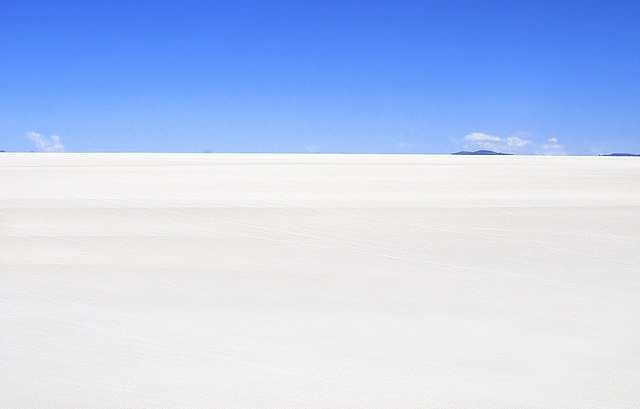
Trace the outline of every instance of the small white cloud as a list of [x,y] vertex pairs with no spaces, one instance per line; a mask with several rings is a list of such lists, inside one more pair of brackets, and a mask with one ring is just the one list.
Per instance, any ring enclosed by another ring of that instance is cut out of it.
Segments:
[[64,147],[60,140],[60,137],[57,135],[53,135],[49,138],[45,137],[38,133],[34,132],[29,132],[26,137],[31,140],[35,145],[37,152],[64,152]]

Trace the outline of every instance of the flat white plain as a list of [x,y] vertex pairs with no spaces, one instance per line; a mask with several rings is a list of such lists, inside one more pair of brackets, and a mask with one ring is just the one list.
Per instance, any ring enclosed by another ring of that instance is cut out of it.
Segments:
[[407,155],[2,154],[0,165],[0,408],[640,408],[640,160],[635,158],[575,157],[472,157]]

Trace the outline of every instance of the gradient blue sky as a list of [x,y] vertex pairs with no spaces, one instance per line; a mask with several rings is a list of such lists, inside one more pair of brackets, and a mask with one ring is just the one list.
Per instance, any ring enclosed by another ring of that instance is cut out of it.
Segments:
[[56,149],[50,137],[57,134],[66,151],[273,152],[350,152],[447,153],[459,149],[490,147],[524,153],[590,154],[617,151],[640,151],[640,1],[456,1],[231,1],[227,2],[161,1],[5,1],[0,8],[0,149],[20,151]]

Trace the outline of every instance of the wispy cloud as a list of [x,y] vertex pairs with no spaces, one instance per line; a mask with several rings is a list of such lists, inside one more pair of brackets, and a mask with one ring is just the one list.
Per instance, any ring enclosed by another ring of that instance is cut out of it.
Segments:
[[62,144],[58,135],[53,135],[48,138],[41,135],[41,134],[34,132],[29,132],[26,136],[34,143],[35,147],[38,152],[64,152],[64,145]]
[[557,138],[553,137],[547,140],[547,142],[542,145],[540,153],[544,155],[566,155],[563,145],[560,144]]
[[563,145],[559,142],[558,138],[552,137],[543,142],[537,141],[525,132],[519,132],[511,136],[502,137],[478,132],[465,135],[462,142],[464,149],[471,150],[483,149],[506,153],[521,154],[554,155],[567,155]]
[[392,147],[394,150],[405,151],[411,150],[414,149],[414,145],[410,143],[401,140],[395,142]]
[[316,153],[320,149],[320,145],[317,143],[309,143],[304,146],[304,150],[308,153]]
[[477,132],[468,134],[464,138],[464,147],[467,149],[483,149],[511,153],[520,153],[526,147],[532,144],[532,141],[517,136],[501,137]]

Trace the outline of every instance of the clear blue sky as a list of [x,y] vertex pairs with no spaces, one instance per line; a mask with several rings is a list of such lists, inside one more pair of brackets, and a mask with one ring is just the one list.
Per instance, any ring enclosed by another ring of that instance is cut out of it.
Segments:
[[52,146],[51,136],[57,134],[66,151],[273,152],[404,152],[446,153],[465,148],[493,147],[525,153],[589,154],[616,151],[640,151],[640,1],[313,1],[44,1],[5,1],[0,8],[0,149],[15,151],[36,150],[30,131],[40,134],[41,150]]

